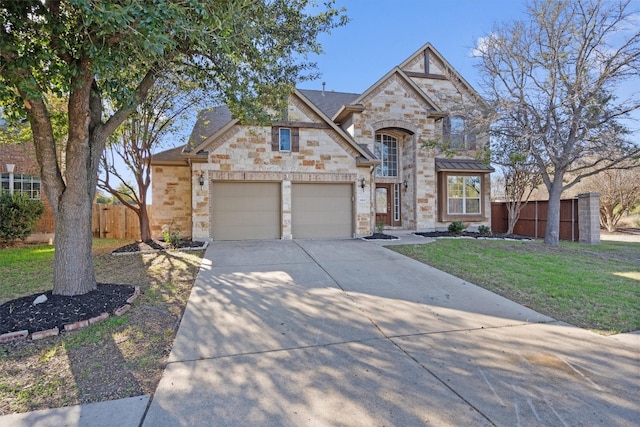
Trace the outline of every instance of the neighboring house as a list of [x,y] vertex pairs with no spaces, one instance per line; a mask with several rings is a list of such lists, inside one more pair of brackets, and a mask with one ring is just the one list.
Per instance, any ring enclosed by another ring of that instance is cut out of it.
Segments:
[[24,194],[33,199],[41,200],[43,202],[45,209],[43,216],[39,219],[33,232],[27,239],[29,241],[48,241],[53,238],[54,232],[54,217],[53,212],[42,190],[42,185],[39,175],[39,168],[36,160],[34,147],[32,143],[23,143],[21,144],[0,144],[0,188],[2,191],[19,192]]
[[[200,113],[188,144],[152,156],[153,235],[160,235],[163,226],[169,226],[194,239],[224,240],[359,237],[372,234],[380,223],[386,228],[425,231],[444,229],[453,221],[461,221],[472,228],[490,224],[490,175],[492,168],[476,159],[486,143],[486,138],[476,137],[466,128],[465,121],[484,102],[474,90],[430,44],[426,44],[401,64],[391,70],[362,94],[297,89],[289,98],[288,107],[281,120],[268,126],[247,125],[234,118],[225,106],[213,108]],[[447,155],[439,148],[425,147],[425,142],[445,142]]]

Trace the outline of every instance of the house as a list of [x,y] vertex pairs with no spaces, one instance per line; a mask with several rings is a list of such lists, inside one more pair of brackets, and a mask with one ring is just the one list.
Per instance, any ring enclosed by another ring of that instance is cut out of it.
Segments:
[[33,242],[50,242],[54,235],[54,215],[51,207],[43,192],[33,143],[29,142],[17,144],[0,144],[0,191],[19,192],[33,199],[42,201],[45,209],[44,214],[39,218],[33,231],[26,241]]
[[298,89],[288,98],[288,107],[281,120],[266,126],[247,125],[234,118],[225,105],[200,112],[188,144],[152,156],[152,193],[154,208],[153,235],[160,235],[164,225],[192,238],[222,240],[315,238],[349,238],[370,235],[380,225],[387,229],[426,231],[445,229],[452,221],[462,221],[471,228],[490,225],[490,174],[494,169],[477,159],[488,141],[470,131],[467,119],[483,105],[480,96],[431,44],[426,44],[361,94]]

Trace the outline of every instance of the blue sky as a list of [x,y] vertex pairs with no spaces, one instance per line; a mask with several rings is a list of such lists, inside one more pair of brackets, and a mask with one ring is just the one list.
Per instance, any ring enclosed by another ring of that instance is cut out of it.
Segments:
[[527,3],[523,0],[336,0],[336,7],[346,7],[346,13],[350,20],[348,24],[320,38],[325,53],[316,59],[322,78],[312,82],[302,82],[299,87],[305,89],[322,89],[322,81],[326,81],[326,90],[361,93],[427,42],[431,43],[476,90],[480,90],[478,75],[474,67],[477,60],[471,57],[470,53],[478,38],[488,34],[496,24],[523,18]]

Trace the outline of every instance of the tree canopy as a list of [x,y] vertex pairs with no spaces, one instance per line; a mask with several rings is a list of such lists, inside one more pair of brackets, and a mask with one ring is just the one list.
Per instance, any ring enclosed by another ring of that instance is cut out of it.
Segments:
[[[151,180],[151,157],[167,140],[171,136],[178,136],[186,122],[188,114],[195,115],[195,109],[205,96],[211,101],[217,94],[206,94],[194,90],[194,85],[175,79],[163,77],[150,89],[147,97],[113,134],[108,143],[102,158],[98,186],[112,195],[121,203],[135,212],[139,220],[141,241],[152,240],[147,203],[147,195]],[[133,175],[134,183],[130,183],[127,178],[129,174]],[[122,163],[127,168],[122,170]]]
[[[296,81],[314,77],[314,64],[308,60],[310,53],[320,53],[318,35],[346,22],[346,17],[328,1],[319,6],[310,0],[123,0],[112,1],[77,0],[0,1],[0,105],[9,119],[19,120],[26,117],[30,126],[45,192],[54,212],[56,225],[56,243],[53,290],[55,294],[76,295],[90,291],[96,287],[91,256],[91,204],[95,194],[98,167],[107,139],[146,97],[156,78],[170,71],[207,89],[216,91],[238,115],[259,119],[266,106],[280,105]],[[52,95],[68,99],[66,115],[65,164],[57,157],[52,119]]]
[[635,2],[620,0],[533,0],[528,7],[526,20],[503,24],[481,39],[476,50],[481,60],[479,67],[490,107],[485,124],[491,130],[493,149],[499,152],[509,151],[504,145],[513,143],[522,148],[524,156],[532,158],[549,193],[549,213],[544,243],[558,245],[560,194],[587,176],[616,167],[640,154],[640,146],[629,138],[631,130],[627,121],[632,113],[640,110],[640,33],[637,22],[640,13]]

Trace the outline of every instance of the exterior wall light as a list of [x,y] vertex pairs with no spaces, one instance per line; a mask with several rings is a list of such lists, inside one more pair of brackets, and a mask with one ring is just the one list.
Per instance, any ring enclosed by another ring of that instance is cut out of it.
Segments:
[[8,173],[9,173],[9,190],[10,194],[14,195],[14,176],[15,164],[6,164],[6,168]]
[[403,182],[403,186],[405,191],[408,189],[408,182],[406,178],[405,178]]
[[360,179],[360,187],[364,190],[366,183],[366,181],[364,177]]
[[199,176],[199,184],[202,191],[205,181],[204,174],[202,171]]

